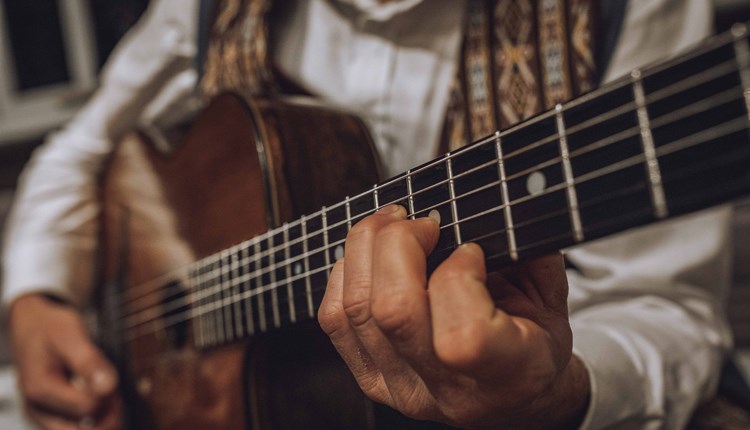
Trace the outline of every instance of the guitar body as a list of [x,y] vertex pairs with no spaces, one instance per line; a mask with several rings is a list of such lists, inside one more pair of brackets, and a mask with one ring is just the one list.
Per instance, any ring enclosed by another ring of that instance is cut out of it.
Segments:
[[[312,322],[211,348],[198,348],[191,324],[181,321],[171,326],[161,317],[128,331],[129,315],[137,310],[162,314],[175,297],[186,297],[180,268],[294,218],[364,189],[379,180],[376,156],[362,123],[355,117],[309,105],[272,101],[246,101],[230,93],[219,97],[192,123],[183,142],[172,150],[160,151],[135,133],[121,142],[102,178],[104,210],[99,327],[103,345],[121,371],[122,392],[125,399],[127,427],[137,429],[278,429],[319,428],[364,429],[373,427],[373,410],[320,329]],[[190,306],[186,306],[167,315],[179,319]]]

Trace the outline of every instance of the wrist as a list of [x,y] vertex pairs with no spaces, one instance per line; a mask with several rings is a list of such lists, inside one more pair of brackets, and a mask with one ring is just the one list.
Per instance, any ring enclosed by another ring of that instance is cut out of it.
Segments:
[[586,366],[578,356],[572,355],[568,364],[555,385],[551,389],[548,395],[543,396],[537,410],[540,417],[547,417],[539,428],[562,429],[578,429],[583,422],[589,407],[591,392],[589,376]]

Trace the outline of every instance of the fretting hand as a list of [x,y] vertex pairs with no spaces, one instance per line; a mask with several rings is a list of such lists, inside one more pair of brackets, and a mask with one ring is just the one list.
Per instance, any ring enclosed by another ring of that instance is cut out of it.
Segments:
[[439,233],[438,223],[428,218],[407,221],[405,211],[401,206],[387,206],[355,225],[347,237],[345,256],[334,266],[318,316],[319,321],[365,393],[372,399],[390,406],[413,418],[440,421],[464,427],[481,428],[556,428],[575,427],[585,413],[589,394],[588,376],[582,362],[571,353],[572,339],[567,310],[567,282],[561,256],[553,255],[522,263],[501,273],[487,275],[482,250],[474,244],[461,246],[426,279],[426,256],[436,244]]

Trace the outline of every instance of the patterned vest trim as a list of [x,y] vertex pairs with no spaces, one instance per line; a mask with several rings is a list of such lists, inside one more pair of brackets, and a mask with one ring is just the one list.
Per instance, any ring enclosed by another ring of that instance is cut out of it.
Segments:
[[592,89],[596,83],[596,67],[594,59],[594,25],[596,13],[594,2],[584,0],[470,0],[461,61],[446,115],[441,152],[454,149],[515,124]]
[[[588,0],[470,0],[461,59],[448,106],[440,148],[442,152],[458,147],[528,118],[591,89],[595,84],[594,40],[595,2]],[[249,96],[271,95],[281,92],[283,78],[276,73],[269,55],[268,19],[272,0],[216,0],[200,87],[203,95],[209,98],[223,91],[237,91]]]
[[212,11],[213,15],[209,20],[210,24],[203,68],[199,89],[204,98],[209,99],[222,92],[233,91],[249,96],[260,96],[276,93],[278,89],[275,75],[268,51],[269,43],[268,16],[271,6],[271,0],[215,0]]

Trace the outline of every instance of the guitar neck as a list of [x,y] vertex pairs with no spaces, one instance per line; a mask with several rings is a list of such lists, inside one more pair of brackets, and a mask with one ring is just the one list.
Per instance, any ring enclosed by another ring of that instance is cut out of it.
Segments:
[[695,51],[665,63],[635,71],[628,76],[520,124],[500,132],[406,172],[357,195],[192,264],[188,277],[190,312],[197,347],[210,347],[314,318],[334,262],[343,255],[346,235],[354,224],[384,205],[399,204],[406,208],[409,218],[423,217],[436,210],[441,217],[440,240],[427,262],[431,271],[461,243],[476,242],[483,247],[490,270],[496,268],[663,219],[705,208],[750,192],[750,47],[745,26],[737,26],[732,32],[716,37]]

